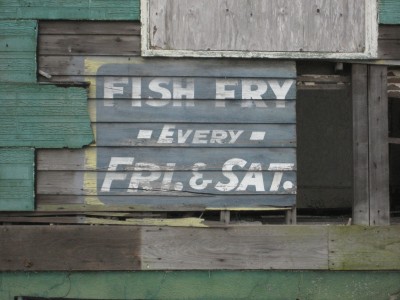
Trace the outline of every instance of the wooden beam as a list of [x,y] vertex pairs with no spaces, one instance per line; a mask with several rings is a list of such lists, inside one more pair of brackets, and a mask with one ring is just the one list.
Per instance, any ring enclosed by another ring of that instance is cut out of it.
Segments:
[[353,122],[353,185],[354,191],[353,214],[354,224],[363,225],[369,225],[369,192],[368,187],[369,183],[368,172],[368,143],[369,139],[368,134],[368,91],[367,87],[368,69],[367,65],[354,64],[352,68]]
[[372,65],[368,66],[354,64],[352,74],[353,110],[353,164],[354,186],[354,197],[353,216],[354,224],[363,225],[388,225],[390,221],[389,176],[388,135],[388,108],[387,85],[387,66],[382,66]]
[[388,108],[387,85],[387,66],[369,66],[368,83],[368,102],[369,124],[369,173],[370,213],[370,225],[390,225],[390,220],[389,182],[389,162],[388,139]]
[[0,226],[0,271],[99,271],[168,270],[217,270],[226,269],[249,270],[257,269],[262,270],[276,269],[283,270],[400,270],[400,226],[331,226],[311,225],[307,226],[265,225],[231,227],[223,226],[203,228],[145,226],[89,226],[85,225],[29,226]]

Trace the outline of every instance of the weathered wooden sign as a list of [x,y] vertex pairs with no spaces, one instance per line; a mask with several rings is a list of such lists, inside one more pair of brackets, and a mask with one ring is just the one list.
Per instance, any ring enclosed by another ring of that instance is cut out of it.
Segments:
[[[296,87],[295,62],[286,62],[167,59],[154,59],[130,58],[129,63],[122,63],[117,60],[100,62],[87,61],[87,65],[95,69],[96,76],[91,78],[89,108],[96,135],[96,145],[88,149],[83,153],[65,154],[76,172],[61,175],[63,180],[54,174],[39,186],[50,194],[53,186],[60,190],[54,181],[71,183],[61,183],[63,194],[85,197],[87,203],[109,205],[142,205],[159,209],[177,207],[191,209],[239,207],[256,208],[272,206],[285,207],[295,205],[296,183],[296,114],[295,109]],[[45,169],[61,157],[49,151],[40,167]],[[76,156],[76,165],[72,156]],[[76,184],[81,179],[82,185]]]

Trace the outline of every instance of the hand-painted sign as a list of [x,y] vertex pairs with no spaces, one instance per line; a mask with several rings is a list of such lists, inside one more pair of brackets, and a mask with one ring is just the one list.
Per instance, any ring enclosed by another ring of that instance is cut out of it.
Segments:
[[147,60],[133,58],[130,64],[106,63],[100,65],[96,74],[94,99],[90,100],[91,115],[95,116],[94,125],[96,130],[95,167],[96,180],[88,194],[97,196],[99,201],[107,205],[132,204],[187,205],[189,209],[193,207],[242,207],[291,206],[295,205],[296,183],[296,148],[295,120],[296,75],[294,63],[285,62],[243,61],[206,60]]

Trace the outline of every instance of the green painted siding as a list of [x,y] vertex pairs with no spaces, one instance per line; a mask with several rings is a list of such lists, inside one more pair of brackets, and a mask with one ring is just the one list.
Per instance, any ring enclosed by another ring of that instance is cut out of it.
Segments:
[[0,82],[36,82],[36,62],[37,28],[37,22],[32,20],[24,20],[20,21],[14,20],[8,20],[6,21],[0,21]]
[[81,148],[82,146],[90,144],[93,140],[93,136],[87,110],[87,94],[85,89],[79,88],[60,88],[52,85],[24,84],[0,84],[0,147],[18,147],[53,148]]
[[235,299],[272,299],[277,300],[298,299],[305,300],[344,299],[377,300],[398,299],[400,291],[400,272],[323,272],[257,271],[186,271],[182,272],[107,272],[85,273],[80,272],[68,273],[0,273],[0,300],[12,300],[14,296],[51,297],[89,299]]
[[12,149],[0,148],[0,210],[6,211],[33,210],[34,208],[34,149]]
[[51,0],[0,0],[0,19],[39,19],[62,20],[139,20],[140,12],[140,0]]
[[379,23],[382,24],[400,24],[400,1],[398,0],[380,0],[379,9],[380,10],[379,15]]

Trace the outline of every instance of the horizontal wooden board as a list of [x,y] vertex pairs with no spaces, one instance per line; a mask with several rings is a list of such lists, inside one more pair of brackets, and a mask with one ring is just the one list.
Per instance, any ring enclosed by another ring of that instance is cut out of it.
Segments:
[[364,0],[338,0],[333,3],[329,0],[309,1],[298,1],[294,3],[290,0],[280,1],[265,1],[261,0],[248,2],[244,5],[242,1],[221,1],[207,0],[203,1],[189,0],[184,2],[177,0],[149,0],[142,3],[148,6],[148,15],[142,16],[144,22],[148,21],[149,39],[147,49],[172,50],[220,51],[234,51],[307,52],[328,52],[363,53],[367,43],[365,37],[366,27],[365,23],[367,6],[372,3]]
[[396,60],[400,59],[399,48],[400,50],[400,39],[385,39],[383,40],[379,40],[379,54],[378,54],[380,59],[396,59]]
[[41,35],[61,35],[59,34],[68,35],[130,35],[128,36],[136,35],[140,35],[140,22],[136,21],[120,21],[116,22],[104,21],[39,21],[39,31]]
[[[69,171],[37,172],[37,194],[91,195],[110,196],[157,196],[157,198],[166,197],[182,197],[224,195],[228,196],[241,195],[257,195],[296,194],[296,174],[292,172],[257,172],[225,171],[224,173],[215,171],[175,172],[150,172],[146,170],[142,172],[137,171],[127,172],[97,172],[95,178],[88,178],[91,174]],[[268,202],[267,196],[264,203]]]
[[46,271],[66,269],[71,271],[84,270],[136,270],[140,269],[140,254],[141,234],[140,229],[129,227],[106,227],[98,226],[90,227],[38,226],[12,227],[2,228],[0,235],[3,242],[0,248],[0,264],[2,271],[14,271],[18,270],[31,271]]
[[71,0],[67,1],[59,0],[33,0],[28,2],[21,0],[2,0],[0,3],[0,19],[31,19],[70,20],[138,20],[140,13],[140,4],[138,0],[115,0],[111,2],[102,0]]
[[205,124],[183,124],[137,123],[96,123],[94,128],[97,133],[96,140],[97,147],[108,146],[161,147],[206,147],[219,148],[224,147],[228,148],[243,147],[296,147],[296,125],[273,124],[213,124],[209,123]]
[[366,227],[354,226],[350,228],[346,227],[335,227],[330,230],[329,235],[329,243],[330,253],[329,267],[333,270],[398,270],[400,267],[400,251],[399,226],[380,226]]
[[[127,171],[132,170],[132,165],[139,162],[153,163],[163,167],[163,169],[168,169],[167,164],[176,163],[175,170],[187,171],[191,171],[195,163],[204,163],[207,165],[205,170],[215,170],[220,171],[225,163],[233,158],[242,159],[247,162],[242,169],[248,168],[251,163],[260,163],[262,171],[271,168],[277,171],[296,170],[296,152],[294,148],[255,148],[250,151],[245,148],[233,148],[228,150],[223,148],[163,148],[161,156],[160,149],[154,148],[112,147],[90,147],[89,149],[83,150],[39,150],[37,156],[38,170],[59,171],[65,170],[76,171],[80,170],[93,171],[105,171],[114,168],[118,171]],[[285,164],[282,168],[275,167],[269,164],[278,163]],[[123,158],[119,164],[116,159],[111,163],[111,157]],[[93,165],[93,159],[97,162]],[[291,164],[289,168],[286,164]],[[124,164],[123,161],[129,162]]]
[[40,55],[64,55],[68,56],[75,55],[113,55],[126,56],[139,55],[140,51],[140,37],[136,35],[93,35],[89,34],[83,35],[65,35],[60,33],[59,35],[39,35],[39,50]]
[[[178,59],[156,58],[141,58],[136,57],[124,59],[113,58],[102,61],[93,61],[100,67],[95,74],[89,72],[85,75],[126,76],[139,76],[168,77],[172,76],[189,77],[234,77],[245,78],[249,77],[258,78],[279,78],[292,79],[296,78],[296,67],[294,62],[286,61],[256,60],[206,59]],[[89,57],[88,64],[91,64]]]
[[[169,123],[216,123],[220,124],[229,123],[236,123],[240,124],[253,123],[269,124],[273,123],[290,124],[295,123],[296,119],[295,113],[296,107],[295,101],[281,101],[245,100],[239,101],[233,100],[223,100],[219,101],[213,100],[179,100],[175,101],[175,106],[173,100],[162,100],[161,104],[166,104],[166,106],[154,106],[155,102],[137,101],[133,105],[141,105],[140,107],[132,106],[132,100],[127,100],[113,99],[110,103],[110,98],[106,101],[112,106],[104,106],[104,100],[99,100],[89,100],[88,103],[92,122],[118,122],[129,123],[133,120],[136,122],[149,122],[153,121]],[[150,106],[146,103],[154,103]]]
[[379,28],[379,38],[380,40],[395,39],[400,39],[400,32],[399,30],[400,26],[398,25],[380,25]]
[[268,202],[265,195],[237,195],[230,197],[223,195],[208,195],[204,194],[192,195],[190,197],[162,196],[139,196],[135,195],[117,196],[93,196],[71,195],[52,195],[38,194],[36,198],[37,206],[36,211],[48,211],[57,212],[62,211],[84,212],[99,211],[105,212],[114,211],[202,211],[210,209],[216,209],[223,210],[228,209],[235,210],[267,210],[278,207],[279,208],[291,207],[295,205],[296,201],[295,195],[268,195]]

